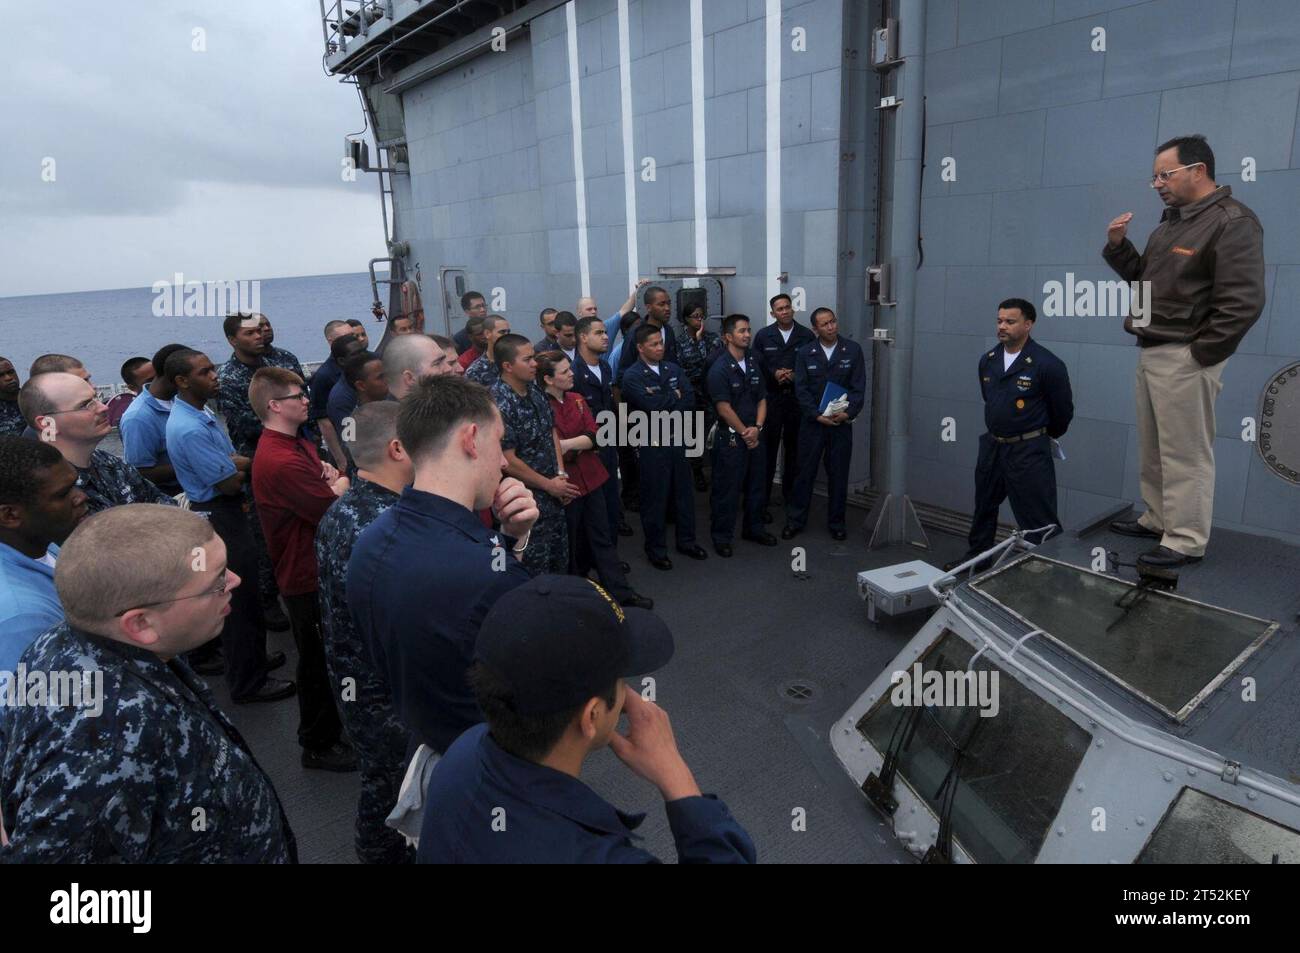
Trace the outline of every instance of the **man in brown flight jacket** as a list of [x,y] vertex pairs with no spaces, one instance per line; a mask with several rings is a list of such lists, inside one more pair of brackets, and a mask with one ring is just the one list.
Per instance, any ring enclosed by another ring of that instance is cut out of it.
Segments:
[[1157,147],[1151,184],[1167,207],[1141,255],[1126,235],[1130,211],[1110,222],[1103,257],[1124,281],[1144,281],[1139,317],[1128,316],[1124,329],[1136,336],[1141,347],[1136,376],[1137,430],[1140,461],[1140,489],[1147,510],[1136,520],[1111,523],[1117,533],[1156,540],[1159,544],[1138,559],[1146,565],[1169,568],[1199,561],[1205,552],[1211,529],[1214,483],[1215,401],[1221,389],[1224,365],[1262,312],[1265,303],[1262,228],[1253,211],[1231,197],[1231,188],[1215,184],[1215,155],[1202,135],[1175,138]]

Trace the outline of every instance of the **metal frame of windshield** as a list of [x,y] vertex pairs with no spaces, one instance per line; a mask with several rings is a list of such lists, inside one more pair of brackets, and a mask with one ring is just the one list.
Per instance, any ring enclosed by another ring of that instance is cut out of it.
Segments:
[[[978,658],[985,659],[992,668],[1000,673],[1000,677],[1015,679],[1011,669],[1003,666],[996,655],[982,655],[980,647],[953,626],[944,623],[935,636],[918,652],[908,665],[920,663],[929,658],[946,637],[950,636],[972,649],[972,661]],[[876,754],[883,768],[886,754],[860,727],[863,722],[868,720],[889,702],[891,685],[887,683],[880,697],[871,702],[852,723],[853,729],[859,736],[862,744]],[[903,784],[916,807],[926,810],[937,826],[941,821],[940,814],[899,767],[894,776],[894,785]],[[1025,690],[1062,715],[1089,735],[1089,748],[1095,731],[1066,710],[1054,708],[1050,699],[1041,694],[1033,683],[1016,679]],[[951,835],[952,849],[960,851],[966,863],[975,864],[981,863],[953,831]],[[1086,750],[1070,779],[1072,786],[1087,760],[1088,754]],[[1047,841],[1046,836],[1030,863],[1037,863],[1038,857]],[[895,831],[895,836],[899,836],[895,819],[887,816],[886,821]],[[1053,827],[1064,805],[1062,800],[1053,816]],[[899,806],[903,806],[903,799],[898,798]]]
[[1280,623],[1197,600],[1172,592],[1161,592],[1157,594],[1200,607],[1237,616],[1264,625],[1264,631],[1176,712],[1156,701],[1111,671],[1102,666],[981,588],[982,583],[1030,559],[1035,559],[1055,564],[1079,572],[1101,577],[1134,588],[1133,583],[1115,576],[1031,552],[969,582],[970,589],[1030,629],[1034,629],[1068,654],[1177,723],[1182,724],[1198,706],[1232,674],[1280,628]]

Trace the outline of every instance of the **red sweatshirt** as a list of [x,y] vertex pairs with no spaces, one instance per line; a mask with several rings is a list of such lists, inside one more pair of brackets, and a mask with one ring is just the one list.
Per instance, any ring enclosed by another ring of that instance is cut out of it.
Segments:
[[[285,435],[269,429],[263,430],[252,465],[253,495],[280,591],[286,595],[302,595],[318,591],[319,577],[314,542],[317,524],[337,498],[322,474],[322,465],[314,446],[304,438]],[[256,580],[246,580],[244,584],[256,585]]]

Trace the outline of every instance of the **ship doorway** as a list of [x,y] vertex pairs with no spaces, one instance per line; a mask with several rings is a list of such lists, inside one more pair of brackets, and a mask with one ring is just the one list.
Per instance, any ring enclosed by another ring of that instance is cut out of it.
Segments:
[[[460,306],[460,301],[467,289],[466,267],[461,266],[439,268],[439,285],[441,293],[441,325],[437,333],[450,337],[464,325],[464,316]],[[454,317],[456,326],[452,327]]]

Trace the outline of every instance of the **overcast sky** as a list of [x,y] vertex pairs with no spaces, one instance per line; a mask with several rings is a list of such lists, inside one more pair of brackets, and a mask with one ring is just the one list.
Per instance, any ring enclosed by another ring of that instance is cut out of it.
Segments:
[[[349,184],[340,175],[344,135],[361,131],[364,122],[356,89],[324,74],[318,0],[193,0],[106,4],[98,0],[33,4],[17,22],[9,4],[4,76],[0,86],[5,145],[0,150],[0,296],[147,286],[181,271],[188,280],[231,280],[363,271],[368,259],[385,254],[376,175],[361,173]],[[42,181],[47,157],[54,160],[54,182]],[[206,52],[195,52],[195,29],[203,29]]]

